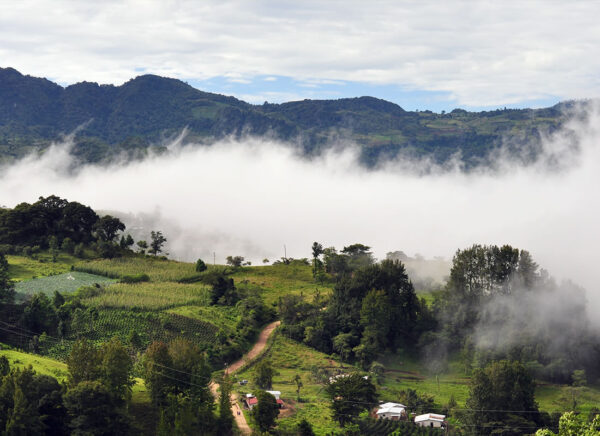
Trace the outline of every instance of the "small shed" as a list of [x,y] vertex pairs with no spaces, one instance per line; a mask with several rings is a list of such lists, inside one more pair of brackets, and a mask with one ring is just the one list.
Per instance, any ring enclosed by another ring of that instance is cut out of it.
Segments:
[[380,405],[376,413],[378,419],[400,420],[406,417],[406,406],[399,403],[388,402]]
[[438,428],[445,427],[445,415],[433,414],[434,413],[430,413],[417,416],[414,419],[415,424],[423,427],[427,427]]

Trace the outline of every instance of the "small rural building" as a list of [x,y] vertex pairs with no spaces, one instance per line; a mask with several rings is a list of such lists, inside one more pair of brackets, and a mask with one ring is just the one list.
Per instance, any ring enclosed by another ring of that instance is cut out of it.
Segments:
[[[251,410],[258,404],[258,399],[252,394],[246,394],[245,400],[244,400],[248,409]],[[280,391],[265,391],[268,393],[274,396],[279,407],[280,408],[284,408],[285,404],[279,397],[280,397],[281,393]]]
[[376,413],[378,419],[399,420],[406,418],[406,406],[399,403],[388,402],[380,405]]
[[258,404],[258,399],[252,394],[246,394],[245,402],[248,409],[251,410]]
[[269,390],[265,391],[265,392],[270,394],[274,396],[279,407],[280,408],[284,408],[284,403],[280,398],[281,392],[279,391],[267,391]]
[[417,416],[414,419],[415,424],[424,427],[429,427],[438,428],[445,427],[445,415],[442,415],[429,413]]
[[270,391],[268,390],[264,392],[271,394],[272,395],[278,400],[280,399],[281,392],[279,391]]

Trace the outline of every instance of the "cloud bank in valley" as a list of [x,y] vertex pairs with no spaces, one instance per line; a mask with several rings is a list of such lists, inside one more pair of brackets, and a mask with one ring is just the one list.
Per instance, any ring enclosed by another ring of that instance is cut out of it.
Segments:
[[529,250],[539,264],[558,277],[568,277],[587,288],[591,299],[597,299],[596,273],[600,235],[597,228],[600,199],[597,190],[600,185],[600,115],[596,109],[583,118],[577,118],[570,127],[546,139],[542,156],[535,164],[523,165],[499,156],[493,169],[464,172],[457,166],[446,168],[426,167],[425,163],[399,159],[371,171],[358,165],[356,149],[348,147],[311,160],[299,157],[291,147],[256,138],[221,142],[210,147],[174,146],[168,154],[109,166],[76,166],[67,144],[56,145],[40,157],[30,156],[0,170],[0,204],[11,207],[23,201],[32,202],[39,197],[53,194],[103,210],[119,211],[131,227],[139,227],[151,217],[151,227],[165,232],[172,257],[190,260],[202,257],[211,262],[214,251],[218,263],[228,255],[242,255],[256,263],[266,257],[273,260],[282,256],[284,243],[289,257],[309,257],[312,241],[340,248],[354,242],[369,244],[380,259],[389,251],[401,250],[410,255],[419,253],[427,257],[444,256],[449,259],[457,248],[467,247],[474,243],[511,245]]

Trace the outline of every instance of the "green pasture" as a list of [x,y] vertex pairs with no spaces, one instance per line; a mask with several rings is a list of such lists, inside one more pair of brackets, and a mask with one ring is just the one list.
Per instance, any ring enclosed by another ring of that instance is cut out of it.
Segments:
[[267,304],[276,303],[280,297],[290,294],[304,295],[310,301],[318,291],[322,296],[329,295],[332,291],[332,285],[326,282],[322,284],[315,281],[312,276],[312,267],[308,265],[288,264],[290,265],[280,264],[279,265],[248,267],[243,267],[236,270],[232,276],[235,281],[237,287],[250,286],[259,288],[261,295]]
[[[331,418],[329,402],[324,390],[324,385],[313,379],[311,375],[311,367],[315,366],[326,368],[332,372],[339,370],[343,371],[341,365],[331,359],[326,355],[276,333],[271,347],[265,355],[272,363],[277,372],[273,379],[273,390],[281,391],[281,397],[288,407],[285,414],[290,416],[281,417],[278,421],[279,428],[292,429],[303,419],[307,419],[311,423],[316,434],[323,435],[333,431],[338,427]],[[245,387],[236,383],[234,388],[242,396],[247,393],[252,393],[256,388],[252,381],[254,374],[254,365],[234,375],[236,380],[246,379],[250,381]],[[296,385],[293,380],[296,374],[300,375],[303,385],[300,393],[301,401],[297,402]],[[356,370],[353,366],[350,370]]]
[[9,255],[5,255],[9,266],[9,277],[16,282],[68,272],[73,264],[80,260],[65,253],[58,254],[56,258],[56,262],[53,262],[51,255],[44,253],[39,253],[32,257]]

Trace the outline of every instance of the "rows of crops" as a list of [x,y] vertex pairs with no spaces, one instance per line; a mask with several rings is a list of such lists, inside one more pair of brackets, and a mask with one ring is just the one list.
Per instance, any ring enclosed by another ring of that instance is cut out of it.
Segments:
[[66,273],[33,279],[19,282],[14,286],[17,293],[17,299],[25,299],[27,296],[41,292],[51,296],[56,291],[63,293],[73,292],[83,286],[88,286],[96,284],[107,284],[115,282],[115,280],[102,276],[74,271]]
[[195,272],[195,265],[191,263],[185,263],[149,257],[144,258],[136,257],[124,257],[112,259],[102,259],[80,262],[75,265],[75,270],[104,276],[114,278],[120,278],[127,275],[147,274],[151,280],[156,282],[163,281],[176,281],[194,274]]
[[95,306],[99,308],[125,308],[139,310],[162,310],[187,305],[208,305],[210,302],[209,287],[202,284],[180,284],[172,282],[147,282],[145,283],[127,284],[117,283],[103,290],[98,294],[81,301],[87,306]]
[[[98,311],[97,317],[84,325],[76,332],[72,332],[64,339],[42,336],[39,345],[44,354],[63,361],[68,354],[74,341],[79,338],[85,338],[98,343],[105,342],[117,336],[124,343],[140,350],[145,349],[152,341],[162,341],[167,343],[176,338],[181,337],[189,340],[203,348],[215,342],[218,328],[210,323],[185,317],[170,313],[146,311],[137,311],[114,309],[103,309]],[[31,338],[24,335],[23,339],[22,348],[27,349]],[[131,344],[132,336],[135,332],[137,343]]]

